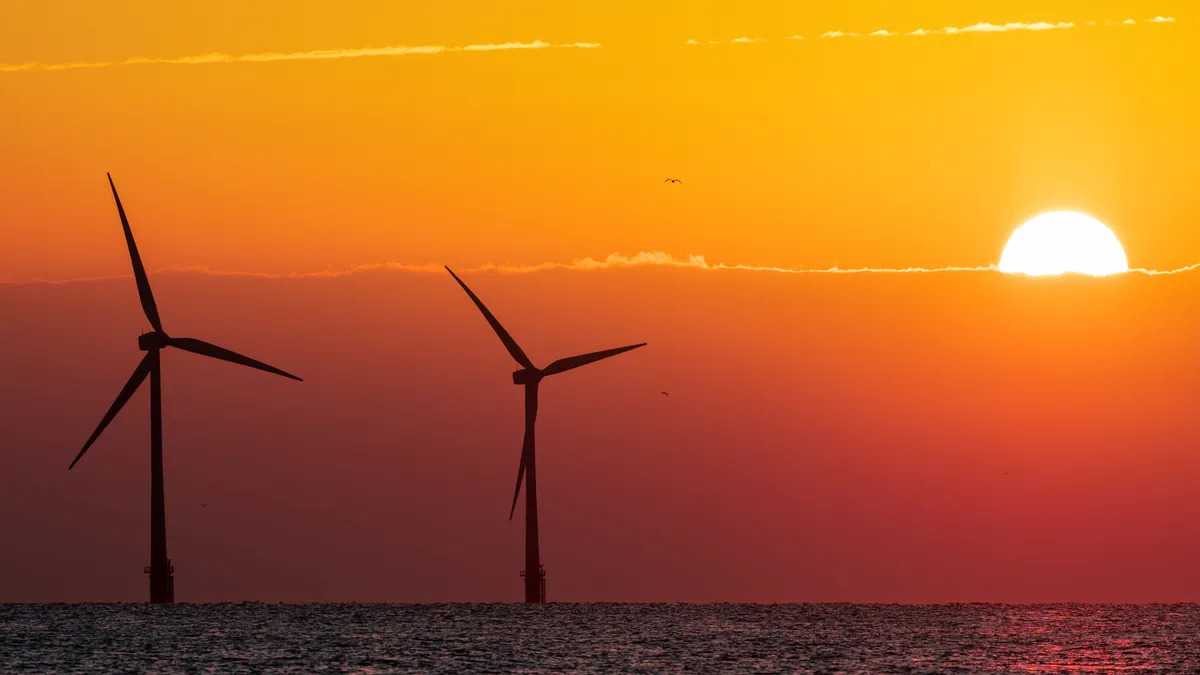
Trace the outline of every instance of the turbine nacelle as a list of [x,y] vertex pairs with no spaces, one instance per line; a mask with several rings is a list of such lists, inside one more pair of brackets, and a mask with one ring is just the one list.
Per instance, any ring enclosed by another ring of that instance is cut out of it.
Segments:
[[514,385],[527,385],[536,383],[541,380],[544,376],[543,372],[535,369],[521,369],[513,372],[512,377]]
[[139,350],[148,352],[160,350],[169,346],[170,339],[165,332],[159,331],[152,331],[152,332],[141,334],[138,339]]

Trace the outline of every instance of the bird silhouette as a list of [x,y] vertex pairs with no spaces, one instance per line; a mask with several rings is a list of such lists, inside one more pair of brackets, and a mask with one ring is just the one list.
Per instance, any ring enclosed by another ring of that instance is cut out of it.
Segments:
[[683,182],[679,179],[675,178],[668,178],[663,181],[666,182],[677,183],[681,183]]
[[668,392],[664,391],[662,391],[661,394],[663,396],[669,396]]

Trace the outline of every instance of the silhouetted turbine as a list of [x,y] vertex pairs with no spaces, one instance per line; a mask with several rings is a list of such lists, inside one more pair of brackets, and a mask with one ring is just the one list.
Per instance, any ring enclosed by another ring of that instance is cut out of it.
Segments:
[[543,369],[538,369],[494,316],[464,282],[447,267],[448,271],[468,295],[497,334],[511,356],[522,368],[513,373],[513,383],[525,386],[525,428],[523,446],[509,519],[513,516],[523,481],[527,475],[526,536],[525,598],[526,603],[544,602],[538,531],[535,455],[535,425],[538,403],[538,385],[543,378],[570,370],[644,346],[646,342],[632,345],[560,359],[553,362]]
[[151,564],[145,570],[150,576],[151,603],[173,603],[173,568],[167,555],[162,454],[161,388],[160,350],[171,347],[284,376],[299,381],[299,377],[237,353],[194,338],[173,338],[164,331],[151,290],[146,272],[137,249],[131,229],[110,174],[108,178],[122,224],[142,307],[154,331],[138,336],[139,348],[147,353],[97,427],[69,467],[75,466],[149,375],[151,384]]

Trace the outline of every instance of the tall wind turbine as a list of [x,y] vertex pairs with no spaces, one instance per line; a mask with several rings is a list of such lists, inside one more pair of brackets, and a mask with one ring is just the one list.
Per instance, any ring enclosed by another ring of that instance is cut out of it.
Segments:
[[538,403],[538,387],[543,378],[570,370],[641,347],[647,343],[632,345],[560,359],[553,362],[543,369],[537,368],[478,297],[447,267],[448,271],[463,289],[478,308],[521,369],[513,372],[513,384],[525,386],[525,423],[524,440],[510,515],[511,521],[521,489],[523,479],[527,476],[526,503],[526,565],[522,575],[525,580],[525,603],[545,603],[545,575],[540,563],[535,462],[535,425]]
[[171,347],[261,370],[296,380],[300,378],[266,364],[198,339],[169,337],[163,328],[151,290],[146,272],[137,249],[131,229],[110,174],[108,178],[122,224],[142,307],[153,330],[138,337],[140,350],[147,352],[106,414],[69,467],[73,468],[146,379],[150,376],[151,451],[151,564],[143,570],[150,575],[150,603],[170,603],[174,602],[173,568],[167,554],[162,449],[161,382],[160,350]]

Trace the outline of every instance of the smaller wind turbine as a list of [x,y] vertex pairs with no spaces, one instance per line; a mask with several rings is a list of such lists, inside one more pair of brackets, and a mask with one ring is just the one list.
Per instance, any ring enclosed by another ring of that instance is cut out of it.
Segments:
[[151,383],[150,398],[151,420],[151,564],[144,569],[150,577],[150,603],[174,603],[173,567],[167,555],[162,447],[161,384],[160,350],[170,347],[261,370],[299,381],[299,377],[237,353],[197,339],[171,337],[164,331],[146,273],[124,210],[112,179],[108,177],[122,225],[143,310],[153,330],[138,337],[139,349],[147,352],[106,414],[69,467],[73,468],[149,376]]
[[545,603],[545,573],[540,563],[535,462],[535,426],[538,403],[538,385],[543,378],[564,372],[644,346],[646,342],[632,345],[560,359],[553,362],[543,369],[537,368],[503,327],[481,301],[453,271],[445,267],[475,304],[521,369],[512,373],[513,384],[525,386],[525,427],[523,447],[510,515],[511,521],[524,479],[527,475],[526,506],[526,567],[520,574],[525,580],[525,603]]

